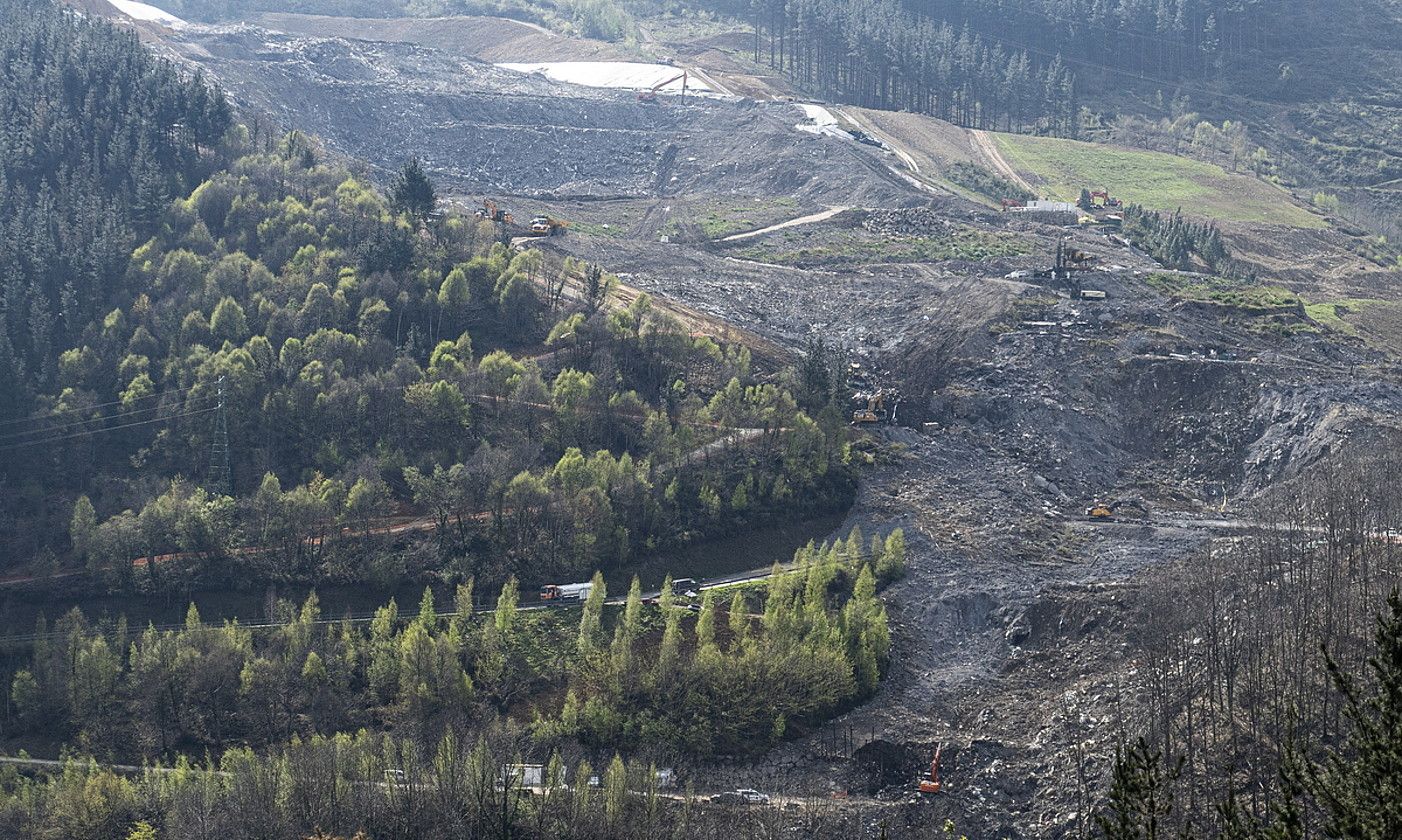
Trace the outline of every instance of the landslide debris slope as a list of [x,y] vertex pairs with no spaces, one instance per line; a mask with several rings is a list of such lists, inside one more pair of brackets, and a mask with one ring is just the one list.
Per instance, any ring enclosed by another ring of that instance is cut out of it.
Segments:
[[228,89],[236,101],[272,115],[281,123],[318,134],[335,149],[388,173],[417,155],[446,189],[471,194],[491,193],[531,196],[614,197],[736,192],[789,196],[804,202],[836,197],[875,205],[909,200],[910,191],[893,177],[873,173],[873,163],[852,144],[816,144],[792,127],[801,116],[792,106],[731,99],[690,97],[661,105],[639,101],[635,92],[564,84],[413,44],[298,36],[239,25],[208,28],[192,27],[171,35],[167,43],[178,53],[204,67]]
[[[716,783],[767,784],[807,795],[841,790],[889,801],[893,826],[923,837],[950,816],[972,837],[1061,837],[1083,829],[1117,741],[1137,728],[1143,704],[1133,619],[1144,573],[1183,558],[1244,523],[1256,493],[1302,473],[1326,454],[1361,452],[1402,413],[1394,359],[1383,349],[1311,317],[1305,303],[1344,288],[1357,297],[1396,298],[1396,275],[1332,276],[1326,290],[1294,271],[1286,298],[1221,286],[1215,278],[1161,272],[1148,256],[1106,236],[997,214],[903,171],[896,151],[833,131],[795,129],[805,116],[796,105],[718,97],[642,104],[634,93],[560,84],[414,44],[282,34],[250,26],[187,29],[166,36],[167,48],[210,71],[241,102],[312,133],[385,175],[412,155],[423,158],[442,187],[463,197],[501,196],[519,215],[544,207],[574,222],[569,234],[533,246],[601,263],[628,283],[794,351],[814,333],[852,350],[859,386],[900,388],[898,423],[875,430],[856,456],[871,461],[849,521],[871,534],[902,525],[910,536],[910,574],[888,591],[896,645],[889,677],[873,700],[825,728],[800,734],[759,766],[712,770]],[[1106,292],[1105,300],[1077,300],[1032,276],[1062,239],[1099,257],[1083,285]],[[946,794],[919,800],[909,785],[937,741],[946,745]],[[1088,524],[1081,511],[1096,498],[1141,500],[1148,512],[1111,524]]]

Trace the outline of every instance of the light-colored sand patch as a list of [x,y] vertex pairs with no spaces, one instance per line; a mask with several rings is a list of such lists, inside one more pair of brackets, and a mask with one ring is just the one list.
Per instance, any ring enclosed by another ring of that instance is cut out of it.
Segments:
[[[663,85],[657,90],[662,93],[681,93],[683,89],[682,69],[671,65],[636,62],[583,61],[579,62],[500,63],[496,66],[523,73],[539,73],[553,80],[590,87],[638,90],[647,90]],[[688,74],[685,83],[685,92],[710,93],[712,88],[695,74]]]
[[127,16],[137,20],[154,22],[171,28],[175,28],[186,25],[185,21],[154,6],[134,0],[107,0],[110,4]]

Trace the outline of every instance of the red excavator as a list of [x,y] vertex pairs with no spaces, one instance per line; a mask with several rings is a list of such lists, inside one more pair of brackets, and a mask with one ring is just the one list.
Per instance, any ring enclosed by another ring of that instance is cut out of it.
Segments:
[[942,784],[939,779],[939,764],[942,746],[937,744],[930,767],[929,778],[922,778],[919,783],[919,792],[932,794],[940,792],[942,788]]
[[1123,207],[1123,201],[1110,195],[1108,190],[1100,189],[1091,191],[1092,205],[1096,207],[1115,208]]
[[682,81],[682,97],[684,102],[687,88],[688,73],[684,70],[683,72],[657,84],[647,91],[643,91],[638,94],[638,101],[643,102],[654,103],[658,101],[658,92],[662,89],[676,81]]

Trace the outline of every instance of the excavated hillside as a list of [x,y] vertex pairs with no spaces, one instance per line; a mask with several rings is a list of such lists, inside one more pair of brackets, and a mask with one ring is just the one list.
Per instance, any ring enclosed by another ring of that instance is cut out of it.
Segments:
[[[387,174],[412,155],[424,159],[440,186],[465,201],[493,195],[521,216],[545,209],[573,223],[566,235],[519,245],[598,262],[628,284],[792,352],[814,334],[851,349],[859,387],[900,389],[897,423],[877,428],[859,449],[872,459],[848,522],[870,534],[903,525],[910,538],[910,575],[887,591],[896,646],[889,677],[874,699],[827,727],[792,740],[760,764],[707,770],[717,786],[730,783],[819,795],[840,791],[889,803],[892,825],[934,830],[949,816],[971,837],[1064,837],[1082,829],[1117,742],[1137,727],[1144,701],[1133,648],[1133,608],[1142,576],[1241,526],[1250,502],[1262,489],[1305,472],[1325,454],[1362,452],[1402,416],[1402,385],[1388,345],[1315,320],[1299,299],[1257,300],[1212,278],[1164,273],[1147,255],[1110,236],[998,213],[938,186],[938,156],[915,157],[889,145],[894,136],[943,143],[916,120],[890,120],[885,142],[821,124],[822,107],[721,96],[641,102],[634,91],[580,87],[511,71],[412,41],[430,23],[398,28],[384,42],[321,36],[314,20],[296,19],[297,35],[247,25],[162,33],[164,48],[212,73],[240,103],[324,138],[331,148]],[[1098,257],[1081,282],[1106,298],[1084,301],[1035,276],[1063,240]],[[1354,276],[1343,258],[1325,285],[1290,267],[1290,288],[1301,295],[1367,287],[1372,298],[1396,298],[1396,274]],[[921,800],[910,787],[935,742],[946,744],[946,793]],[[1082,512],[1093,499],[1139,499],[1147,512],[1118,523],[1088,523]],[[1305,245],[1330,260],[1328,235],[1309,232]]]
[[333,148],[388,173],[410,156],[419,156],[442,185],[456,192],[603,198],[692,194],[785,195],[811,204],[840,200],[880,205],[909,200],[910,189],[862,152],[857,143],[827,144],[793,128],[803,115],[791,106],[728,98],[668,97],[660,104],[640,102],[635,92],[569,85],[408,43],[355,41],[287,35],[249,26],[183,29],[167,41],[178,54],[203,66],[224,85],[238,103],[266,112],[282,123],[318,134]]

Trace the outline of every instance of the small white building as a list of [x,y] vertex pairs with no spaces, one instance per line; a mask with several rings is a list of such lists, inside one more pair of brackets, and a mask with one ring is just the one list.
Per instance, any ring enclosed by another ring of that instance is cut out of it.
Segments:
[[1046,212],[1057,213],[1079,213],[1076,204],[1069,202],[1042,200],[1028,201],[1025,206],[1008,208],[1010,212],[1031,213],[1042,213]]

